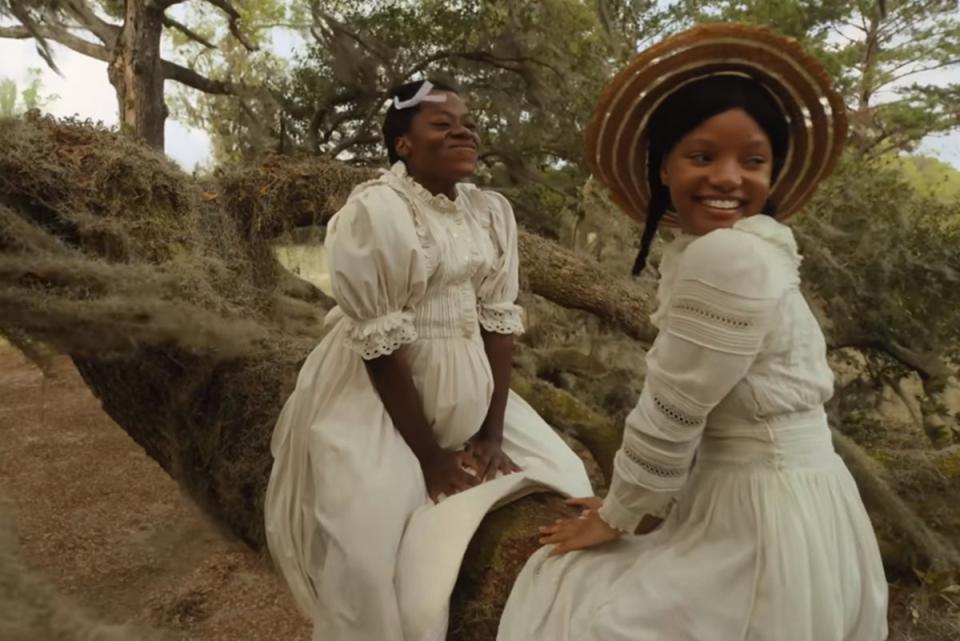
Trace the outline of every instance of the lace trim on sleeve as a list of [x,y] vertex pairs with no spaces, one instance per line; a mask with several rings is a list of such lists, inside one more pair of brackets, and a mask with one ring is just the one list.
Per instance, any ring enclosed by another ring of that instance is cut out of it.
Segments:
[[344,339],[348,348],[357,353],[365,360],[369,360],[392,353],[404,345],[417,341],[418,335],[413,323],[413,313],[404,311],[397,311],[378,318],[357,322],[353,321],[348,328]]
[[663,519],[667,517],[676,501],[673,493],[653,492],[634,493],[632,490],[628,493],[615,482],[604,499],[603,504],[598,512],[598,516],[611,527],[625,534],[633,534],[645,515],[649,515]]
[[499,304],[479,304],[478,309],[479,322],[485,331],[502,334],[521,334],[524,330],[521,307],[511,303],[501,303]]

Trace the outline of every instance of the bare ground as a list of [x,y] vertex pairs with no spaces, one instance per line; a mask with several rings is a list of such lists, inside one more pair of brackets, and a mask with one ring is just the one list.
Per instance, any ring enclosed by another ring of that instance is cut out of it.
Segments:
[[48,377],[11,347],[0,347],[0,510],[12,514],[25,560],[68,596],[105,622],[146,624],[170,632],[174,639],[197,641],[308,641],[311,629],[265,561],[240,543],[222,534],[179,490],[175,482],[102,411],[68,358],[57,358]]

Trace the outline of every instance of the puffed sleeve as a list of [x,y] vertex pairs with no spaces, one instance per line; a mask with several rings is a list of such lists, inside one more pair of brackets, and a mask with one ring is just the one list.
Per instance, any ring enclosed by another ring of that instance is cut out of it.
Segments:
[[604,521],[623,532],[633,532],[645,515],[664,516],[675,495],[685,484],[710,411],[742,380],[759,354],[764,340],[772,328],[775,310],[786,289],[772,262],[766,241],[737,229],[716,230],[694,241],[681,256],[676,279],[662,329],[647,356],[647,374],[639,401],[627,418],[622,445],[615,457],[612,483],[599,514]]
[[479,193],[485,200],[485,215],[489,216],[489,229],[496,256],[493,267],[480,284],[478,291],[478,311],[479,321],[483,329],[489,332],[504,334],[519,334],[523,332],[522,309],[515,303],[519,289],[519,259],[517,243],[517,226],[513,210],[508,200],[500,194],[492,191],[484,191]]
[[408,205],[388,186],[372,186],[355,193],[329,223],[326,245],[333,296],[344,313],[348,324],[346,339],[347,346],[366,360],[392,353],[400,347],[417,339],[413,310],[423,297],[427,279],[423,256]]

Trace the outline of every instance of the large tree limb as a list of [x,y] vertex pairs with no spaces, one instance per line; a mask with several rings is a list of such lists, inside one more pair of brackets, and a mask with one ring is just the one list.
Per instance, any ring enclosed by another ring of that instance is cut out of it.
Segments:
[[[369,53],[379,59],[389,70],[394,64],[389,52],[361,32],[351,29],[330,13],[323,10],[317,0],[312,0],[311,5],[311,11],[315,25],[326,25],[329,37],[338,34],[348,37]],[[324,38],[319,37],[317,33],[313,32],[314,37],[323,43]]]
[[163,23],[165,27],[168,27],[180,32],[189,39],[200,44],[209,49],[214,49],[217,47],[207,39],[194,31],[182,23],[164,14],[163,19]]
[[[888,337],[877,337],[866,335],[844,336],[841,340],[832,339],[827,344],[832,349],[853,348],[868,352],[872,351],[882,355],[905,368],[918,373],[922,383],[925,397],[920,404],[920,415],[916,416],[916,409],[911,403],[907,404],[914,419],[936,446],[942,446],[951,443],[953,439],[952,426],[956,425],[957,421],[946,407],[945,392],[951,371],[942,353],[936,352],[922,352],[907,347]],[[898,386],[890,382],[895,391],[900,391]]]
[[78,53],[109,63],[112,59],[111,50],[104,46],[91,42],[73,34],[66,30],[46,25],[36,25],[34,29],[23,26],[0,27],[0,38],[17,39],[41,38],[61,44]]
[[239,93],[244,87],[229,81],[217,80],[206,77],[186,67],[164,60],[162,64],[164,77],[175,81],[208,94],[219,95],[231,95]]
[[652,295],[633,281],[625,278],[613,276],[594,261],[581,255],[562,248],[548,240],[532,234],[521,232],[519,241],[522,274],[531,290],[545,298],[568,307],[585,310],[609,320],[627,334],[640,341],[651,342],[657,331],[648,320],[653,304]]
[[388,98],[387,92],[383,92],[371,105],[363,116],[359,125],[355,128],[355,132],[342,140],[331,150],[325,154],[329,158],[334,159],[342,152],[357,144],[364,138],[371,138],[374,134],[370,133],[370,127]]
[[36,38],[38,52],[50,68],[59,74],[59,70],[55,62],[47,40],[38,30],[40,19],[35,15],[34,10],[43,10],[44,6],[36,7],[13,0],[9,0],[0,5],[0,9],[4,10],[4,14],[8,14],[17,19],[30,35],[26,36]]
[[222,10],[228,17],[228,27],[232,35],[250,52],[259,50],[258,46],[252,43],[242,32],[239,25],[242,18],[240,14],[234,6],[227,0],[204,0],[208,3]]
[[923,379],[934,379],[938,380],[949,375],[949,369],[939,353],[924,353],[903,345],[892,339],[861,334],[847,334],[847,335],[831,337],[828,341],[830,349],[853,348],[863,350],[875,350],[883,353],[910,369],[918,372]]
[[83,0],[68,0],[63,4],[66,12],[80,22],[83,26],[97,37],[104,45],[111,47],[116,40],[120,33],[121,28],[100,18],[92,8]]
[[909,507],[883,479],[877,464],[862,448],[849,438],[833,429],[833,441],[838,453],[843,459],[857,483],[864,501],[873,513],[883,513],[900,535],[909,541],[913,550],[934,573],[945,577],[954,576],[960,569],[960,552],[952,545],[930,529],[913,509]]
[[188,0],[148,0],[149,4],[153,7],[161,11],[165,11],[170,8],[176,5],[181,4]]

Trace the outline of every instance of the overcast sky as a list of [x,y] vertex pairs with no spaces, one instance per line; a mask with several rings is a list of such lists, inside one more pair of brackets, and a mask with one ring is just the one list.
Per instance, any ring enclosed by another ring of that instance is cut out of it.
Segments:
[[[41,67],[44,93],[59,95],[58,99],[48,107],[48,111],[57,116],[77,115],[112,125],[117,123],[117,104],[114,91],[107,78],[106,63],[83,56],[56,44],[52,44],[56,61],[62,72],[60,76],[48,69],[36,50],[32,41],[0,39],[0,79],[7,78],[14,79],[21,88],[27,83],[27,69]],[[205,131],[188,127],[170,117],[166,123],[166,153],[189,171],[197,165],[209,163],[211,151],[209,138]],[[948,135],[933,137],[924,142],[921,151],[936,156],[960,168],[960,129]],[[946,82],[960,82],[960,67],[946,72],[936,72],[937,79]],[[167,92],[175,91],[173,82],[167,82]]]

